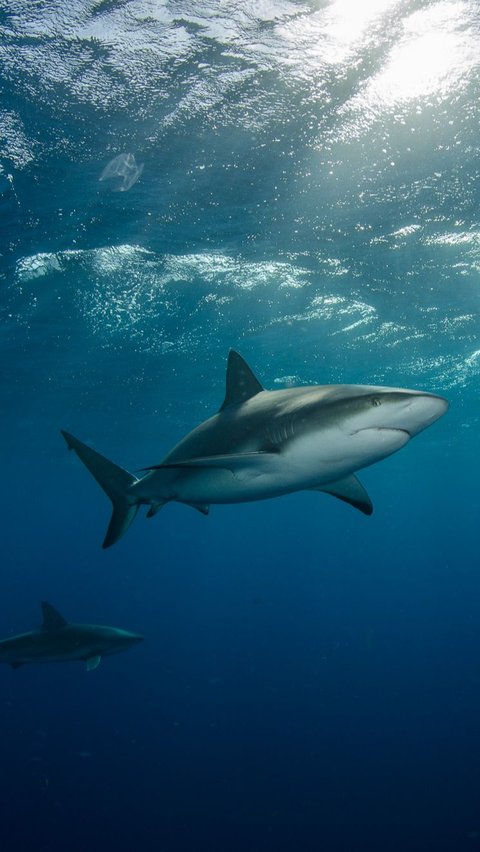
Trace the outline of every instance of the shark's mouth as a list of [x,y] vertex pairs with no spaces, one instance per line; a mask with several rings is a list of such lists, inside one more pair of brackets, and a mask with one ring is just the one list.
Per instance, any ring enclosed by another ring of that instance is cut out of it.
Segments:
[[410,432],[407,429],[398,427],[379,427],[379,431],[383,431],[397,433],[404,433],[408,438],[412,437]]
[[365,427],[361,429],[356,430],[351,434],[359,434],[363,432],[376,433],[386,433],[403,434],[408,437],[406,439],[411,439],[412,435],[407,429],[398,427],[389,427],[373,426],[371,427]]

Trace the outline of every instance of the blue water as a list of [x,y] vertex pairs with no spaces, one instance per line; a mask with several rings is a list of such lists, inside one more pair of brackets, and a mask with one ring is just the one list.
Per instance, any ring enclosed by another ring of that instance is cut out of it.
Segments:
[[[0,634],[8,637],[40,623],[40,600],[51,601],[68,619],[113,625],[145,634],[142,646],[106,659],[93,673],[76,663],[0,670],[0,852],[82,852],[86,849],[157,852],[444,852],[480,849],[480,585],[478,552],[480,177],[478,153],[480,17],[476,0],[395,0],[294,2],[117,0],[111,2],[0,0],[0,236],[2,419]],[[260,503],[213,508],[208,519],[177,503],[166,506],[152,521],[139,517],[125,538],[110,550],[100,550],[110,512],[107,499],[59,435],[66,428],[130,471],[158,462],[177,440],[221,405],[228,349],[240,350],[267,388],[342,382],[421,388],[447,396],[450,412],[399,453],[360,474],[376,508],[370,519],[326,495],[301,493]],[[139,174],[99,181],[109,163],[121,154],[132,154]]]

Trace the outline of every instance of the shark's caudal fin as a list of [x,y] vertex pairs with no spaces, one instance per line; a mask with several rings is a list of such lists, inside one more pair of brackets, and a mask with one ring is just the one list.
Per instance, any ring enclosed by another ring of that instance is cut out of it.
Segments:
[[112,462],[67,432],[62,430],[62,434],[69,448],[74,451],[93,476],[112,502],[113,510],[109,526],[102,547],[107,548],[116,542],[124,535],[135,518],[139,505],[128,493],[131,486],[138,481],[136,477]]

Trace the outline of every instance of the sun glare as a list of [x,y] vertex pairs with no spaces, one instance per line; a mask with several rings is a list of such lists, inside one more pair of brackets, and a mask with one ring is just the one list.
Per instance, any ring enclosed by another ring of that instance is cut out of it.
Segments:
[[441,98],[456,88],[470,76],[472,70],[479,62],[478,46],[467,26],[466,4],[459,2],[441,2],[430,8],[413,14],[405,21],[402,36],[391,52],[381,72],[369,82],[364,96],[366,100],[387,107],[409,100],[433,97]]
[[399,0],[353,0],[335,0],[327,9],[325,13],[325,31],[327,36],[338,43],[346,46],[363,38],[366,29],[378,18],[393,7],[398,4]]
[[280,27],[277,31],[288,45],[288,66],[304,76],[321,81],[326,68],[334,66],[354,67],[372,54],[374,60],[371,74],[344,107],[345,113],[362,107],[375,111],[416,99],[434,98],[441,99],[468,80],[480,61],[476,32],[472,22],[476,8],[467,0],[438,0],[414,11],[402,0],[334,0],[326,6],[308,15],[302,15]]

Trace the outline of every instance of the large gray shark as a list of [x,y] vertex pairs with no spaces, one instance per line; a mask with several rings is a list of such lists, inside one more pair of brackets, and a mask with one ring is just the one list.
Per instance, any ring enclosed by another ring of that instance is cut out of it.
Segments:
[[75,451],[111,500],[114,509],[103,546],[108,548],[126,532],[142,504],[150,506],[147,517],[151,517],[168,501],[186,503],[207,515],[210,504],[235,503],[265,499],[303,490],[323,491],[349,503],[367,515],[374,511],[370,499],[354,472],[385,458],[405,445],[414,436],[430,425],[446,412],[449,402],[440,396],[415,390],[355,385],[305,386],[266,392],[240,354],[231,351],[228,358],[225,399],[219,411],[184,437],[159,464],[142,469],[148,473],[140,478],[120,468],[67,432],[62,432],[69,448]]
[[68,623],[58,611],[48,603],[41,602],[43,621],[41,626],[33,631],[0,641],[0,663],[6,663],[16,668],[28,663],[62,662],[76,660],[86,661],[87,670],[94,670],[100,663],[101,657],[125,650],[143,640],[143,636],[112,627],[88,624],[78,624]]

